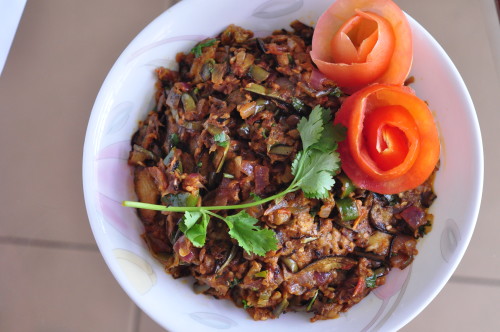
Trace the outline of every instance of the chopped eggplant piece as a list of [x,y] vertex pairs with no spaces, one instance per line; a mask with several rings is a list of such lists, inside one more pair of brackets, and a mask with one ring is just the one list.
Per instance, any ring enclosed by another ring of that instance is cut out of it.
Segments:
[[310,264],[297,273],[318,272],[329,272],[336,269],[345,270],[349,270],[356,266],[357,262],[351,258],[339,256],[335,256],[331,257],[326,257]]
[[[160,193],[155,183],[153,178],[150,174],[147,168],[136,168],[134,174],[134,183],[135,191],[137,195],[140,202],[155,204],[157,204],[160,197]],[[152,222],[157,212],[152,210],[138,209],[138,212],[141,217],[141,219],[147,222]]]
[[378,230],[384,232],[393,233],[396,231],[392,225],[394,217],[394,209],[389,206],[384,206],[376,199],[375,199],[369,214],[369,219],[371,224]]
[[293,147],[281,144],[275,144],[269,149],[269,153],[283,156],[289,156],[294,150],[294,148]]
[[129,158],[129,164],[134,165],[140,165],[144,166],[144,162],[148,160],[150,160],[154,162],[158,161],[159,159],[155,154],[148,150],[136,144],[134,144],[133,149],[130,153]]
[[373,252],[376,254],[380,255],[384,255],[384,256],[388,254],[392,237],[391,235],[380,231],[375,231],[368,239],[368,246],[364,249],[367,251]]

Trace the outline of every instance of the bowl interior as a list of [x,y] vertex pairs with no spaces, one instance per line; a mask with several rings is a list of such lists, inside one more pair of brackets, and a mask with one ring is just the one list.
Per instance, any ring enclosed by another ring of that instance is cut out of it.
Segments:
[[278,319],[265,322],[254,322],[243,310],[236,308],[230,301],[218,301],[207,296],[193,294],[190,279],[175,280],[152,258],[141,238],[142,226],[134,211],[121,206],[121,200],[137,200],[133,191],[131,170],[127,164],[130,140],[140,121],[154,105],[154,69],[159,66],[175,68],[175,54],[182,51],[187,52],[197,41],[216,35],[229,24],[234,23],[254,31],[257,36],[263,36],[279,28],[287,28],[292,20],[299,19],[307,24],[313,24],[321,12],[329,6],[330,0],[307,1],[307,6],[303,0],[213,1],[191,0],[181,2],[162,14],[142,31],[123,52],[109,73],[97,97],[89,123],[85,142],[83,164],[83,181],[86,204],[91,226],[99,248],[112,273],[129,296],[149,315],[161,325],[171,331],[181,331],[198,328],[209,330],[227,329],[241,331],[274,331],[278,329],[319,331],[327,328],[345,331],[378,330],[396,330],[416,316],[438,293],[452,274],[464,253],[472,234],[478,213],[483,181],[483,160],[481,139],[476,114],[468,92],[454,65],[440,46],[417,22],[409,18],[414,38],[414,62],[411,74],[415,77],[414,88],[418,96],[428,102],[435,115],[441,136],[442,151],[441,166],[435,181],[435,190],[438,197],[430,211],[435,215],[433,231],[418,243],[419,254],[410,268],[403,271],[392,271],[386,285],[378,289],[338,319],[309,323],[309,315],[301,313],[287,314]]

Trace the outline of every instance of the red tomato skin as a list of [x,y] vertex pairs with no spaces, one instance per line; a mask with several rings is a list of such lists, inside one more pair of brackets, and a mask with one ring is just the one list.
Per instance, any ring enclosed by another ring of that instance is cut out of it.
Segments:
[[[352,93],[372,83],[393,84],[403,84],[411,68],[413,57],[412,35],[410,26],[404,13],[392,0],[337,0],[322,14],[316,25],[312,43],[311,57],[318,68],[323,74],[336,83],[348,94]],[[370,12],[385,18],[390,24],[394,33],[394,50],[386,68],[381,72],[380,66],[386,61],[371,60],[363,63],[344,64],[340,63],[333,63],[330,50],[330,43],[332,38],[342,25],[356,14],[356,11]]]
[[[432,173],[439,159],[440,147],[438,132],[431,112],[424,101],[415,96],[412,89],[404,86],[374,84],[359,91],[346,99],[336,115],[334,123],[339,123],[347,127],[347,138],[339,144],[338,150],[341,160],[342,169],[356,186],[382,194],[394,194],[412,189],[423,183]],[[385,171],[377,167],[375,162],[369,158],[368,153],[362,154],[363,148],[359,146],[359,135],[363,128],[364,114],[369,110],[388,105],[399,105],[407,109],[412,116],[417,127],[417,137],[408,139],[418,140],[415,152],[415,161],[408,167],[400,167],[397,171],[391,170]],[[367,164],[360,167],[360,160]],[[409,168],[406,172],[401,172],[406,168]],[[367,171],[367,167],[373,168]]]

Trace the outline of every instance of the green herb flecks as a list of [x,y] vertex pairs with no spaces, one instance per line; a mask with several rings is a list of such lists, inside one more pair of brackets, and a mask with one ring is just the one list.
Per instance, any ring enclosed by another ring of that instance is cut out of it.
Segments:
[[[331,112],[317,105],[311,112],[308,118],[302,118],[298,125],[303,148],[297,155],[292,164],[292,172],[294,178],[288,187],[284,191],[262,199],[256,195],[251,196],[253,201],[238,205],[216,206],[169,206],[127,201],[123,202],[124,206],[162,211],[183,212],[184,216],[179,227],[184,234],[195,246],[200,247],[205,244],[207,226],[211,216],[226,223],[229,229],[229,234],[246,252],[264,256],[267,252],[277,249],[277,239],[273,230],[260,227],[257,219],[249,215],[244,209],[279,199],[291,192],[302,190],[306,197],[318,199],[327,197],[335,182],[334,177],[340,168],[336,144],[345,137],[345,128],[331,125]],[[225,217],[213,212],[222,210],[241,210],[240,212]],[[215,135],[214,139],[217,144],[229,141]],[[221,133],[226,138],[226,133]]]
[[345,96],[345,95],[342,90],[338,87],[334,87],[336,88],[329,94],[336,97],[340,97]]
[[171,145],[174,147],[178,145],[176,144],[178,144],[180,140],[178,134],[175,133],[170,135],[170,139]]
[[249,305],[245,299],[242,299],[242,304],[244,309],[251,308],[254,306],[250,305]]
[[227,147],[229,143],[229,138],[225,132],[221,132],[215,135],[214,136],[214,140],[216,144],[222,147]]
[[217,39],[209,39],[209,40],[199,43],[195,46],[192,48],[191,53],[193,53],[194,54],[196,58],[201,56],[202,54],[202,49],[205,47],[213,46],[217,41]]
[[365,280],[366,287],[370,288],[374,288],[376,287],[376,283],[377,277],[375,274],[369,277],[366,277]]
[[233,288],[234,287],[241,282],[240,281],[238,278],[234,278],[233,280],[228,282],[228,284],[229,288]]

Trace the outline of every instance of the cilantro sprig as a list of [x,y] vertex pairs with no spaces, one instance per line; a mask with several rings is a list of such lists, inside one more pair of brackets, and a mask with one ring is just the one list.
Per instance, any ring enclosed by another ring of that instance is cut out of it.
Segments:
[[[257,225],[258,220],[242,210],[250,207],[263,204],[270,201],[279,199],[291,192],[302,190],[306,197],[319,199],[328,197],[329,192],[335,183],[334,176],[340,169],[340,159],[336,151],[338,142],[344,139],[346,130],[343,126],[331,126],[331,112],[327,109],[317,106],[311,111],[309,118],[302,118],[297,127],[300,133],[303,149],[297,155],[292,164],[292,173],[294,177],[288,188],[277,194],[264,198],[254,195],[252,202],[236,205],[188,207],[160,205],[128,201],[123,202],[124,206],[137,208],[175,212],[183,212],[184,216],[179,224],[179,228],[192,243],[195,247],[202,247],[206,240],[207,227],[211,217],[221,220],[230,228],[228,234],[248,253],[252,253],[263,256],[269,251],[277,249],[277,239],[273,230],[262,228]],[[241,210],[237,213],[227,216],[222,216],[214,212],[219,210]]]

